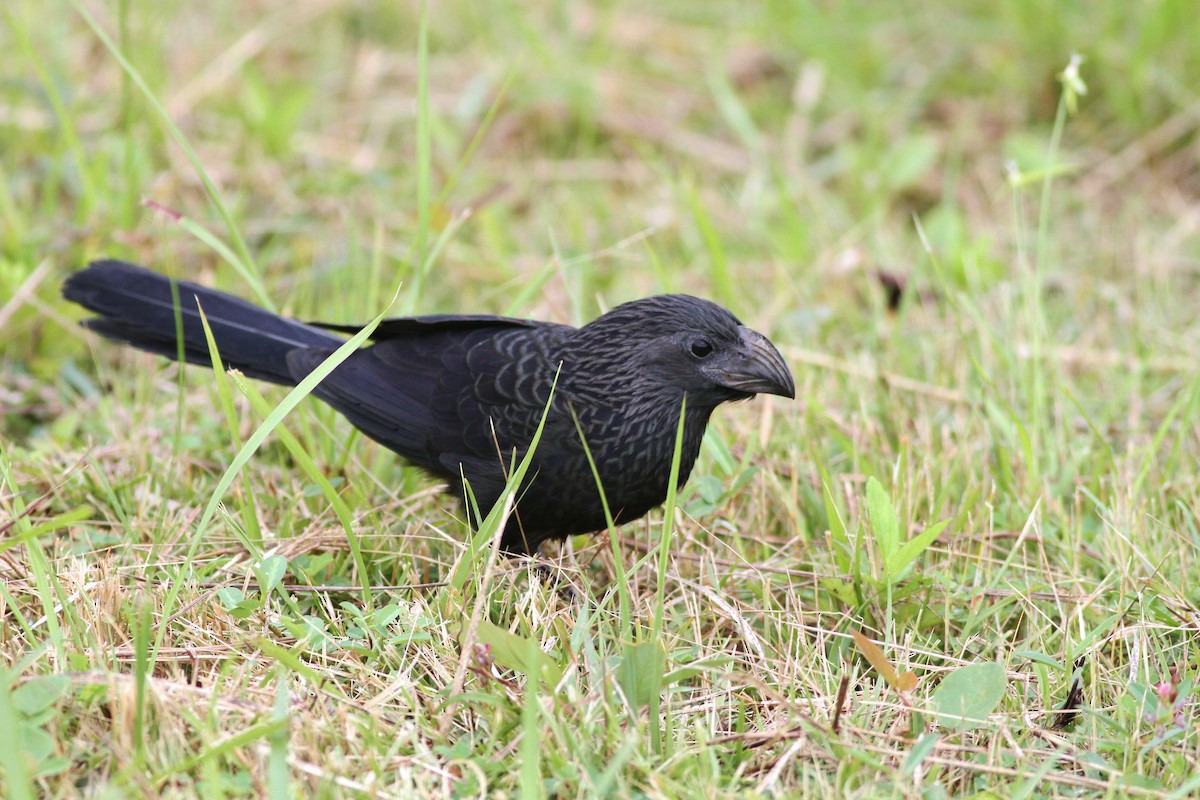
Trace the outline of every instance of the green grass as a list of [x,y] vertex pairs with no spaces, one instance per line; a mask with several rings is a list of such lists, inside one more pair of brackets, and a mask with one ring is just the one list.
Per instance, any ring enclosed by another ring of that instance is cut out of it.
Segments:
[[[2,797],[814,796],[1184,797],[1197,795],[1196,610],[1200,580],[1200,176],[1196,164],[1200,68],[1192,2],[1058,4],[1018,0],[912,3],[432,4],[426,26],[413,3],[8,2],[0,6],[0,724]],[[57,290],[69,272],[99,255],[122,257],[268,302],[297,317],[360,322],[388,313],[474,311],[583,322],[615,303],[661,291],[687,291],[719,300],[778,344],[794,369],[798,394],[720,409],[676,511],[565,547],[560,568],[581,597],[570,602],[472,537],[438,489],[313,400],[291,410],[220,494],[221,477],[287,393],[168,364],[88,337]],[[1076,52],[1087,89],[1070,115],[1060,74]],[[897,310],[888,310],[880,272],[908,281]],[[1077,673],[1079,716],[1054,727]]]

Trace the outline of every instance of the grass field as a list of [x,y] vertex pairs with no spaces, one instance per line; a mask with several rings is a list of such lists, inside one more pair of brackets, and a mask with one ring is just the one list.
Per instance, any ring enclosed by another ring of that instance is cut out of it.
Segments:
[[[914,3],[437,3],[352,1],[8,0],[0,6],[0,749],[0,797],[34,797],[1186,797],[1200,795],[1196,676],[1200,659],[1200,54],[1192,0]],[[363,322],[383,313],[486,312],[581,323],[625,299],[680,290],[716,299],[777,343],[796,374],[797,399],[767,398],[718,410],[695,472],[673,510],[551,552],[579,597],[566,600],[518,562],[478,546],[439,488],[311,399],[281,417],[284,391],[130,352],[86,334],[58,291],[64,277],[96,256],[117,256],[266,302],[297,317]],[[267,419],[276,426],[238,471],[230,466]]]

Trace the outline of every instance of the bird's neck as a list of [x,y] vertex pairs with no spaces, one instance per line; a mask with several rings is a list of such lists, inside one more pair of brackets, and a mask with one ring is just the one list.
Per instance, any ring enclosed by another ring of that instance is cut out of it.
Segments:
[[697,402],[689,402],[685,407],[682,396],[653,403],[640,403],[638,412],[626,417],[628,435],[619,449],[625,452],[611,451],[609,456],[624,463],[624,468],[647,486],[664,492],[668,486],[671,466],[675,454],[680,408],[686,408],[682,436],[679,449],[679,486],[687,480],[698,456],[706,426],[714,407]]

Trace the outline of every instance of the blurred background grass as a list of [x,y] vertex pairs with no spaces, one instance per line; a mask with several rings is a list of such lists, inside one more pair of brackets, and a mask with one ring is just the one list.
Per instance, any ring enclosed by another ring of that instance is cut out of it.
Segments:
[[[770,311],[824,303],[852,260],[907,272],[926,266],[912,220],[919,218],[946,268],[966,282],[974,270],[988,285],[1011,274],[1012,199],[1003,179],[1008,160],[1029,171],[1041,167],[1060,91],[1055,77],[1073,52],[1083,53],[1091,91],[1064,144],[1063,162],[1087,170],[1086,191],[1065,193],[1058,206],[1074,212],[1047,266],[1111,277],[1139,263],[1138,250],[1173,226],[1196,180],[1187,158],[1198,52],[1184,34],[1193,9],[1189,2],[1068,4],[1050,15],[1036,2],[921,4],[762,3],[732,12],[721,4],[666,5],[649,14],[615,4],[436,4],[430,16],[430,83],[434,224],[471,207],[475,216],[456,238],[422,307],[507,306],[514,282],[524,284],[557,259],[555,288],[574,304],[558,313],[587,317],[601,292],[620,298],[683,287]],[[144,5],[131,1],[95,6],[97,17],[183,131],[239,221],[265,274],[293,274],[299,304],[347,297],[333,289],[378,260],[387,286],[405,277],[416,226],[417,5],[332,2]],[[140,94],[69,6],[47,15],[37,4],[13,3],[6,11],[4,223],[9,292],[44,258],[76,262],[100,252],[196,264],[211,253],[139,203],[147,197],[221,231],[194,173]],[[1137,240],[1112,234],[1127,213],[1140,222]],[[1095,247],[1070,247],[1084,235]]]
[[[912,740],[831,767],[819,742],[801,758],[781,732],[810,712],[824,721],[850,650],[844,636],[862,623],[921,669],[1036,652],[1058,663],[1025,685],[1007,697],[1008,724],[1059,704],[1076,654],[1091,653],[1089,705],[1100,709],[1072,742],[1087,758],[1054,774],[1081,793],[1141,771],[1150,790],[1182,786],[1195,760],[1194,729],[1147,727],[1141,707],[1121,708],[1129,681],[1149,686],[1196,657],[1191,618],[1197,542],[1197,279],[1200,274],[1200,55],[1191,0],[1044,4],[1027,0],[937,3],[435,3],[428,9],[427,110],[421,110],[418,4],[337,1],[8,3],[0,9],[0,504],[23,537],[9,546],[5,662],[50,649],[58,660],[21,662],[12,679],[53,672],[126,674],[136,659],[109,649],[136,640],[135,600],[192,534],[186,524],[229,459],[228,434],[212,413],[211,374],[188,375],[181,395],[158,361],[87,343],[57,291],[63,277],[95,256],[118,256],[253,297],[247,280],[166,208],[233,246],[243,236],[248,266],[280,309],[307,319],[368,320],[401,287],[396,313],[492,312],[582,323],[609,305],[659,291],[687,291],[716,299],[778,342],[797,373],[799,402],[741,407],[721,416],[685,500],[694,517],[673,567],[675,636],[693,626],[694,660],[727,652],[735,636],[705,587],[738,604],[732,614],[769,643],[770,656],[738,665],[748,677],[713,679],[700,710],[680,714],[679,755],[666,772],[630,710],[626,725],[574,720],[598,753],[624,753],[617,774],[569,766],[580,747],[546,709],[545,790],[585,794],[601,784],[622,795],[768,790],[862,793],[925,773],[897,768]],[[404,584],[440,574],[449,522],[424,484],[319,408],[296,414],[298,433],[369,523],[375,582]],[[224,727],[176,734],[148,780],[128,751],[89,753],[106,727],[76,708],[50,727],[53,753],[126,789],[190,782],[267,781],[253,758],[217,749]],[[853,579],[826,531],[870,532],[859,504],[866,475],[888,485],[907,531],[953,520],[903,608]],[[331,521],[318,493],[291,472],[288,452],[269,444],[247,482],[267,487],[239,505],[281,534],[310,535]],[[66,618],[50,634],[34,620],[62,616],[70,564],[84,586],[121,586],[111,635]],[[517,792],[516,778],[418,722],[423,744],[400,754],[440,766],[464,758],[484,773],[452,784]],[[387,710],[414,716],[451,684],[435,665],[459,658],[454,640],[435,637],[424,676]],[[232,697],[251,698],[257,635],[221,618]],[[158,112],[79,12],[91,13],[176,126],[218,190],[232,229]],[[853,722],[869,733],[899,725],[886,690],[865,689]],[[1071,54],[1080,54],[1087,90],[1052,148]],[[783,739],[763,749],[707,749],[714,735],[770,730]],[[934,766],[929,786],[954,793],[998,774]],[[382,732],[347,710],[370,742],[354,752],[394,778]],[[750,569],[697,574],[710,534]],[[344,688],[375,696],[398,667],[369,662]],[[192,578],[221,580],[228,536],[214,538]],[[328,540],[333,558],[293,566],[348,582],[351,562]],[[1025,777],[1013,751],[976,741],[981,763]],[[478,752],[506,753],[511,736],[479,715]],[[245,769],[210,774],[187,765],[189,747]],[[333,742],[303,722],[307,758],[320,761]],[[816,572],[827,583],[777,582],[768,568]],[[520,604],[518,634],[544,632],[540,613]],[[89,525],[27,526],[86,507]],[[303,609],[339,627],[339,608],[315,600]],[[453,233],[424,276],[421,261],[448,226]],[[417,769],[403,779],[429,792],[441,777]],[[619,653],[620,640],[599,633],[599,653]],[[321,792],[354,792],[304,772]],[[143,659],[135,674],[176,675]],[[418,596],[413,617],[437,628]],[[50,500],[27,516],[25,506],[45,491]],[[600,564],[584,580],[604,586]]]

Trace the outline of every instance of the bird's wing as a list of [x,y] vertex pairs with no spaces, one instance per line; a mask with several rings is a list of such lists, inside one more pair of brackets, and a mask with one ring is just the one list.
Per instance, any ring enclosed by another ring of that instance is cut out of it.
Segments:
[[[565,326],[486,317],[441,319],[417,318],[395,321],[386,338],[349,356],[313,392],[346,416],[359,430],[412,462],[454,483],[465,472],[482,504],[498,496],[506,469],[515,449],[518,460],[534,434],[553,385],[555,366],[551,356],[556,341],[574,329]],[[328,356],[332,349],[316,348],[293,351],[288,363],[298,381]],[[578,438],[556,428],[574,425],[568,415],[556,414],[553,429],[542,438],[547,457],[558,447],[578,448]]]
[[[497,330],[504,328],[542,328],[549,324],[530,320],[488,315],[461,315],[443,314],[383,319],[369,337],[375,341],[426,335],[438,332],[452,332],[468,333],[482,329]],[[310,326],[352,335],[357,333],[366,325],[317,322],[307,322]]]

